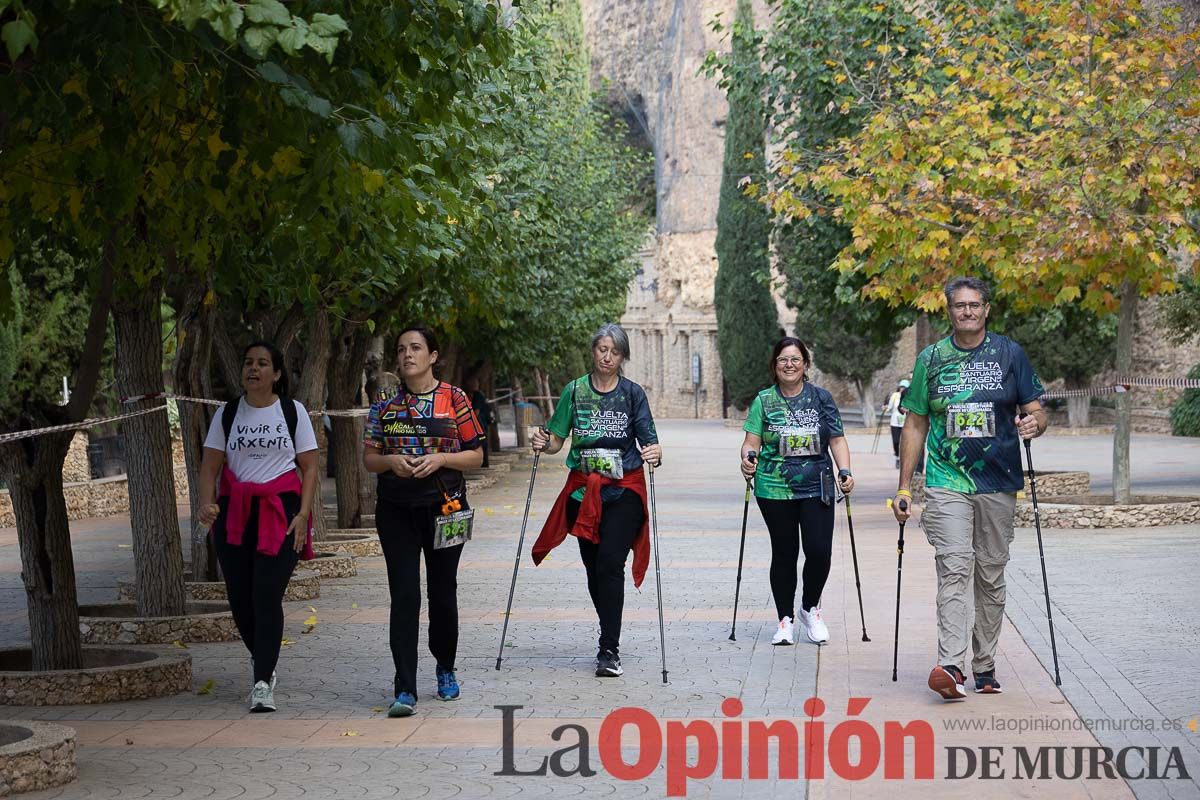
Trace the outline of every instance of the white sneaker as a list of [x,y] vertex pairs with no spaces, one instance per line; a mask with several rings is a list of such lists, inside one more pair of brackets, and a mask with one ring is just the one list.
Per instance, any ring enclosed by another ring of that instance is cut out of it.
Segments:
[[772,639],[772,645],[794,645],[794,630],[793,619],[790,617],[784,617],[780,622],[778,627]]
[[276,711],[276,707],[273,696],[273,691],[270,685],[264,681],[259,681],[254,686],[250,696],[250,711],[253,713],[272,712]]
[[822,619],[819,606],[815,606],[811,611],[806,612],[801,608],[798,614],[799,621],[805,626],[809,640],[815,643],[820,644],[827,643],[829,636],[829,631]]

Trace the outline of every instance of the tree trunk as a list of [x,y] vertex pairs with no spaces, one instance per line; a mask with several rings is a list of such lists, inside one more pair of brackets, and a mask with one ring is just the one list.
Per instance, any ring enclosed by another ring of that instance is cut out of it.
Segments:
[[[331,457],[334,463],[338,513],[338,528],[356,528],[361,526],[361,506],[360,489],[365,471],[361,453],[362,427],[357,417],[332,416],[331,421],[334,433]],[[362,383],[362,375],[372,337],[365,328],[353,323],[346,323],[334,340],[332,363],[328,371],[328,408],[341,410],[354,408]]]
[[876,406],[873,393],[873,385],[870,380],[864,381],[855,378],[855,384],[859,397],[862,410],[863,424],[867,429],[874,429],[877,424],[877,415]]
[[[1068,423],[1071,428],[1087,427],[1090,423],[1090,396],[1067,396]],[[1069,377],[1064,380],[1065,388],[1069,390],[1085,389],[1089,383],[1085,380],[1074,379]]]
[[[293,394],[310,412],[325,409],[327,374],[332,343],[332,335],[328,310],[319,307],[309,315],[304,337],[304,350],[303,371]],[[329,528],[326,518],[320,481],[326,473],[326,461],[328,457],[328,441],[325,435],[322,421],[319,417],[312,417],[319,447],[318,485],[311,514],[314,542],[326,541]]]
[[[180,616],[186,611],[179,526],[176,507],[171,437],[166,413],[154,413],[125,420],[121,426],[126,445],[129,498],[137,593],[137,609],[140,616]],[[155,281],[127,301],[115,305],[113,314],[116,344],[116,380],[118,391],[124,396],[161,392],[163,388],[162,363],[161,282]],[[140,402],[135,408],[145,408],[166,403],[161,399]]]
[[25,588],[30,628],[33,670],[78,669],[83,665],[74,564],[62,479],[63,466],[73,433],[68,432],[32,438],[0,446],[0,473],[8,487],[16,521],[21,563],[21,577]]
[[[1130,502],[1130,443],[1132,404],[1131,394],[1125,392],[1116,395],[1116,422],[1113,455],[1113,497],[1115,503],[1126,504]],[[1118,328],[1115,368],[1118,378],[1131,375],[1133,346],[1137,323],[1136,310],[1138,295],[1136,286],[1128,280],[1122,284]]]
[[[176,299],[178,348],[173,371],[176,394],[206,398],[213,397],[211,367],[217,318],[214,306],[205,302],[210,286],[207,282],[188,281]],[[203,445],[214,411],[212,406],[179,402],[179,417],[184,454],[188,477],[191,514],[190,561],[193,581],[219,581],[220,575],[214,547],[208,529],[199,523],[196,513],[203,501],[199,496],[199,473],[203,452]]]

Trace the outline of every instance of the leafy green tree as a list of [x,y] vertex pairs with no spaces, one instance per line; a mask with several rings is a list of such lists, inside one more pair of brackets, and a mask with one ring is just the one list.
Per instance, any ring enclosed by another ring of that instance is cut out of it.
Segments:
[[[1200,436],[1200,389],[1187,389],[1176,405],[1172,408],[1170,416],[1173,434],[1177,436]],[[1200,365],[1195,365],[1186,376],[1191,379],[1200,379]]]
[[[826,195],[835,199],[854,236],[835,263],[839,269],[868,277],[868,295],[933,311],[945,304],[940,288],[953,274],[990,272],[998,293],[1010,295],[1017,308],[1047,307],[1078,300],[1091,312],[1119,314],[1115,367],[1122,374],[1130,370],[1137,298],[1174,291],[1178,280],[1176,257],[1195,263],[1200,241],[1186,217],[1200,204],[1200,185],[1192,179],[1200,165],[1200,79],[1194,62],[1200,32],[1178,26],[1178,9],[1145,7],[1137,0],[1100,3],[1069,0],[1022,0],[1000,14],[969,3],[954,3],[922,20],[927,40],[915,57],[888,67],[887,95],[879,99],[861,131],[836,142],[819,168],[798,170],[772,195],[778,209],[799,217],[810,215]],[[1129,502],[1130,397],[1119,395],[1113,461],[1114,499]]]
[[729,79],[723,82],[729,101],[717,223],[716,249],[718,262],[714,298],[718,324],[717,345],[721,366],[733,406],[745,410],[756,395],[768,382],[767,363],[779,332],[778,315],[769,287],[770,264],[768,252],[771,228],[768,209],[744,192],[744,183],[765,173],[765,128],[767,119],[756,32],[749,0],[739,0],[732,29]]

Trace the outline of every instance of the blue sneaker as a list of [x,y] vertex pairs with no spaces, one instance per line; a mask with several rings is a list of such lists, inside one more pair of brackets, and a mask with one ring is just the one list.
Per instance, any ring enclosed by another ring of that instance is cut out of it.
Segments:
[[439,666],[436,671],[438,687],[437,692],[437,696],[440,700],[447,701],[457,700],[460,695],[460,689],[454,670],[445,670]]
[[405,717],[410,716],[414,713],[416,701],[414,694],[407,692],[400,692],[391,706],[388,711],[388,717],[392,718]]

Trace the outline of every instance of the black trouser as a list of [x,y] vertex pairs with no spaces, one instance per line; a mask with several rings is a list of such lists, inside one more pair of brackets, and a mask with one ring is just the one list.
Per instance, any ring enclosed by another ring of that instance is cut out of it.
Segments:
[[[603,504],[599,527],[599,544],[577,537],[582,560],[586,570],[589,593],[599,618],[600,629],[599,649],[618,653],[623,609],[626,560],[641,531],[644,513],[641,497],[636,492],[626,489],[619,498]],[[573,526],[580,509],[579,501],[569,500],[566,508],[568,525]]]
[[378,502],[376,522],[386,563],[391,601],[389,641],[395,668],[394,693],[409,692],[416,696],[417,648],[421,602],[420,581],[420,559],[424,552],[429,610],[429,648],[440,668],[454,671],[458,640],[457,571],[463,545],[436,550],[433,546],[435,519],[441,514],[440,505],[405,506],[389,502],[381,498]]
[[826,504],[819,498],[796,500],[773,500],[756,498],[769,532],[772,546],[770,580],[779,618],[795,616],[794,605],[797,583],[797,563],[802,542],[804,556],[802,606],[807,612],[818,604],[830,570],[834,521],[834,509],[832,504]]
[[[250,512],[240,546],[227,543],[226,520],[228,509],[228,498],[219,498],[220,512],[212,528],[213,540],[218,560],[224,576],[230,608],[240,635],[253,660],[254,681],[269,681],[278,661],[284,625],[283,599],[288,583],[300,556],[295,550],[293,536],[286,536],[277,555],[271,556],[257,552],[258,534],[259,498],[252,499]],[[292,491],[279,495],[289,524],[299,510],[301,497]]]
[[903,426],[896,426],[892,425],[890,428],[893,446],[894,454],[896,458],[899,458],[900,452],[900,447],[901,435],[903,430]]

